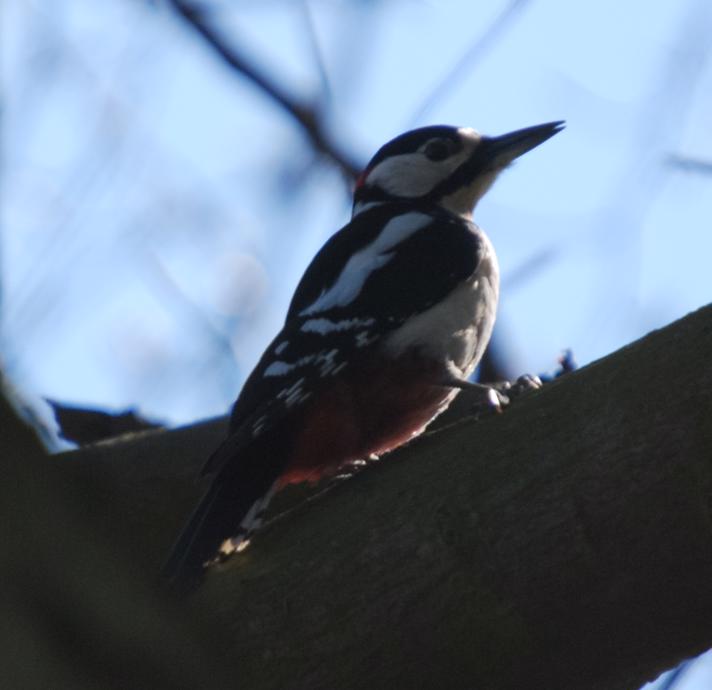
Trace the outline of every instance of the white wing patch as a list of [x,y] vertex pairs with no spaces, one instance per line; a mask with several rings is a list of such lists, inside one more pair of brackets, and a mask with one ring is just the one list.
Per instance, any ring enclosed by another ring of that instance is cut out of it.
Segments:
[[223,557],[228,556],[234,553],[243,551],[248,547],[252,534],[261,527],[266,510],[276,490],[276,481],[263,496],[255,501],[250,508],[241,522],[236,535],[224,541],[220,547],[219,552]]
[[292,370],[298,367],[309,363],[313,361],[314,355],[308,355],[292,363],[290,363],[280,360],[276,360],[269,365],[265,370],[263,374],[264,377],[279,376],[283,376],[287,374]]
[[495,320],[499,291],[499,270],[496,255],[487,237],[481,232],[482,248],[482,257],[475,273],[468,280],[463,282],[444,299],[408,320],[387,335],[383,342],[384,349],[392,357],[396,358],[404,352],[416,349],[437,362],[452,362],[466,379],[472,372],[479,361],[490,338]]
[[258,437],[264,430],[266,425],[269,420],[268,415],[264,414],[254,421],[252,425],[252,434],[253,438]]
[[323,291],[316,301],[300,312],[303,317],[336,307],[348,305],[356,299],[372,272],[387,264],[394,256],[388,251],[433,221],[430,216],[417,212],[410,212],[396,217],[387,223],[375,239],[368,245],[351,256],[335,283],[329,288]]
[[[325,334],[336,331],[342,331],[369,326],[376,321],[372,318],[356,318],[337,321],[333,321],[326,318],[321,318],[309,319],[302,325],[300,330],[304,332],[313,332],[321,334]],[[280,354],[276,349],[275,354]]]
[[287,407],[291,407],[306,400],[312,393],[303,391],[303,386],[305,382],[305,378],[303,376],[290,386],[281,390],[276,396],[277,399],[283,399]]
[[320,375],[323,377],[330,373],[336,368],[337,364],[334,360],[338,352],[337,348],[329,351],[320,353],[314,364],[320,365]]
[[[325,350],[305,356],[292,363],[279,360],[272,362],[265,370],[263,376],[270,377],[285,376],[297,368],[310,367],[317,369],[321,377],[335,374],[342,370],[348,363],[337,361],[338,349],[334,348],[330,350]],[[280,399],[284,399],[289,406],[305,399],[300,391],[305,379],[301,378],[290,387],[281,390],[276,397]]]
[[377,337],[379,336],[370,334],[368,331],[361,331],[356,335],[355,342],[357,348],[362,348],[367,346],[379,338]]

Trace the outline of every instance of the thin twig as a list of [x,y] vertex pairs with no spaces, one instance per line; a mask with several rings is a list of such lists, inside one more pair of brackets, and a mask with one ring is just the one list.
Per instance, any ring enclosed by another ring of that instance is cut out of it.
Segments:
[[712,175],[712,161],[703,159],[675,154],[670,154],[667,159],[667,164],[672,167],[688,172],[706,175]]
[[338,148],[327,133],[324,125],[316,110],[288,93],[277,83],[248,60],[234,45],[230,45],[206,19],[204,11],[184,0],[170,0],[176,11],[194,31],[198,33],[234,72],[249,80],[293,118],[308,136],[316,150],[332,160],[348,177],[355,178],[360,171],[360,166]]
[[427,95],[416,109],[411,121],[412,124],[418,124],[426,113],[437,103],[441,101],[445,95],[474,63],[481,58],[496,41],[507,26],[524,7],[529,0],[511,0],[508,6],[503,9],[481,35],[479,35],[453,67],[449,70],[431,92]]
[[331,101],[332,90],[322,50],[320,45],[313,14],[308,0],[302,0],[299,5],[301,17],[309,45],[311,55],[314,66],[318,73],[321,86],[320,102],[325,103]]

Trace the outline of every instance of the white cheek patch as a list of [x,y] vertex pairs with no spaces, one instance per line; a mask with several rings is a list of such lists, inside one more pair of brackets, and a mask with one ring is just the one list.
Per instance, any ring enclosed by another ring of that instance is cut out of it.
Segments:
[[457,167],[464,162],[468,155],[467,150],[462,151],[442,161],[437,162],[428,160],[422,153],[411,153],[389,158],[375,166],[366,179],[365,184],[371,186],[376,186],[395,196],[404,197],[418,197],[426,194],[451,175]]
[[340,306],[348,305],[356,299],[371,274],[389,262],[394,256],[388,251],[433,221],[430,216],[417,212],[411,212],[396,217],[387,223],[375,239],[368,245],[351,256],[335,283],[321,294],[316,301],[300,312],[300,316],[306,316]]

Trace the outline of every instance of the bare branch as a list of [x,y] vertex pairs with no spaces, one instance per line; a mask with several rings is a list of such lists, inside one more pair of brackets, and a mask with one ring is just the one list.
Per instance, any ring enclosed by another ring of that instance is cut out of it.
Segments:
[[203,10],[184,0],[169,0],[179,14],[185,21],[217,54],[234,72],[250,81],[296,121],[308,137],[317,151],[333,161],[348,177],[354,179],[360,171],[360,166],[339,148],[328,133],[317,108],[306,103],[291,95],[269,76],[263,72],[233,45],[228,45],[227,41],[208,21]]
[[[524,687],[575,690],[616,690],[636,687],[712,644],[712,521],[712,371],[706,364],[712,343],[712,307],[708,307],[522,399],[506,412],[475,423],[467,419],[425,436],[263,531],[246,552],[212,571],[190,606],[213,630],[226,667],[248,688],[340,688],[354,690],[393,687],[512,690]],[[131,537],[134,557],[148,547],[155,571],[200,489],[190,481],[206,452],[221,437],[219,422],[87,449],[63,456],[62,471],[82,478],[85,497],[93,495],[92,521],[107,523],[117,534],[108,543]]]
[[317,33],[313,13],[309,4],[309,0],[302,0],[299,4],[301,17],[304,27],[306,36],[314,65],[319,77],[321,85],[321,100],[325,102],[331,99],[332,91],[328,75],[324,58]]
[[712,175],[712,161],[703,159],[675,154],[668,155],[667,164],[670,166],[681,170],[685,172],[689,172],[707,176]]

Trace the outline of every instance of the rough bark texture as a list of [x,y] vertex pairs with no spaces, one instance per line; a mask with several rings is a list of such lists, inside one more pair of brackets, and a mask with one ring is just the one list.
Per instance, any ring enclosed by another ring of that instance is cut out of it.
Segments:
[[[465,418],[422,438],[265,529],[247,551],[211,572],[203,586],[188,602],[161,601],[154,614],[165,625],[166,609],[212,635],[210,652],[241,688],[340,688],[434,688],[612,690],[635,688],[680,660],[712,646],[712,308],[708,307],[520,400],[504,413],[475,422]],[[54,458],[75,492],[74,512],[97,523],[120,554],[129,554],[139,573],[155,573],[200,489],[189,481],[224,429],[221,421],[168,432],[156,432]]]

